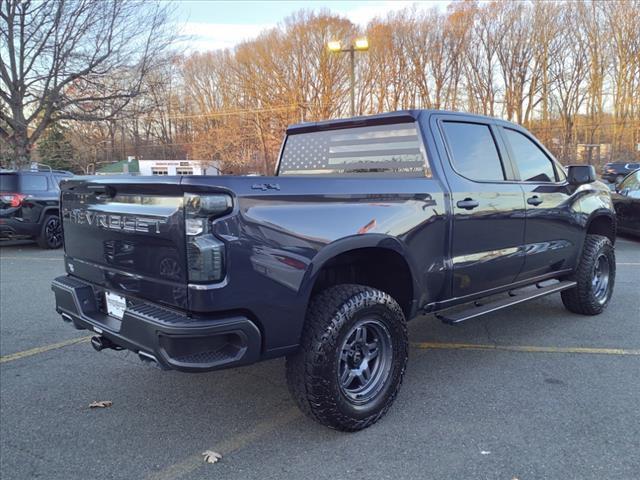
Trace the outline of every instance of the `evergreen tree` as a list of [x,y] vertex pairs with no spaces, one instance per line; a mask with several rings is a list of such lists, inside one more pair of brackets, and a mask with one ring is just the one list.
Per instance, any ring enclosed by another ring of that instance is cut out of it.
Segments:
[[74,149],[72,145],[66,138],[64,129],[58,125],[55,124],[48,128],[43,138],[38,143],[38,153],[40,162],[50,166],[52,169],[69,170],[73,167]]

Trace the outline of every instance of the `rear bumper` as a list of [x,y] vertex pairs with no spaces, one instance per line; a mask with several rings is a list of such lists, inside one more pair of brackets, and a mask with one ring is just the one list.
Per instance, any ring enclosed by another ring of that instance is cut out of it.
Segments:
[[41,227],[39,224],[35,224],[31,222],[20,221],[13,218],[0,218],[0,238],[29,237],[34,237],[39,235]]
[[191,372],[201,372],[233,367],[253,363],[260,359],[262,335],[254,322],[242,315],[228,315],[197,319],[152,303],[127,298],[127,308],[121,320],[106,314],[101,305],[104,295],[103,290],[88,283],[71,276],[62,276],[55,279],[52,284],[56,302],[56,311],[61,314],[64,320],[72,322],[76,328],[90,330],[106,338],[116,345],[133,351],[147,358],[153,357],[162,368]]

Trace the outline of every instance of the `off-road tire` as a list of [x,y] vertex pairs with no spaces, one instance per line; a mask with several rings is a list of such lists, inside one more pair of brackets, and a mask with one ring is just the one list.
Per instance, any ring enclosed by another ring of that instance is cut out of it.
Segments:
[[[286,358],[286,376],[290,392],[300,409],[311,418],[328,427],[344,431],[357,431],[370,426],[386,414],[396,397],[403,378],[408,358],[408,342],[405,316],[397,302],[387,293],[362,285],[344,284],[329,288],[318,294],[311,300],[305,321],[299,350]],[[371,319],[380,323],[386,331],[391,353],[388,363],[389,367],[385,379],[380,381],[377,393],[366,403],[356,404],[345,394],[338,375],[342,367],[340,357],[349,333],[362,322]]]
[[[566,279],[578,282],[576,287],[561,292],[561,297],[564,305],[569,311],[585,315],[598,315],[607,307],[612,295],[615,281],[615,273],[616,269],[614,248],[610,240],[606,236],[588,234],[586,238],[579,263],[574,274]],[[598,299],[594,282],[594,277],[599,259],[603,256],[607,260],[609,268],[608,273],[608,282],[606,294],[603,298]]]
[[[61,247],[63,243],[60,219],[58,215],[47,215],[44,220],[40,234],[36,239],[37,244],[42,248],[47,249],[56,249]],[[56,229],[58,233],[53,236],[51,231],[52,227]]]

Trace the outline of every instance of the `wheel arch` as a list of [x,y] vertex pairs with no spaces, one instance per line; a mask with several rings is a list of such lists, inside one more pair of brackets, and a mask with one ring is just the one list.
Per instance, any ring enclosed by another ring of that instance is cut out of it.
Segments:
[[304,280],[301,290],[305,297],[307,306],[313,295],[326,288],[342,283],[356,283],[366,285],[389,293],[400,305],[407,319],[415,315],[418,295],[420,290],[412,261],[403,243],[396,238],[380,234],[369,234],[345,238],[327,245],[315,256]]
[[593,234],[605,236],[614,244],[616,239],[616,219],[614,214],[609,210],[597,210],[589,218],[586,224],[585,235]]
[[60,207],[58,206],[46,206],[48,207],[44,207],[40,216],[40,220],[42,223],[47,216],[54,215],[54,214],[60,216]]

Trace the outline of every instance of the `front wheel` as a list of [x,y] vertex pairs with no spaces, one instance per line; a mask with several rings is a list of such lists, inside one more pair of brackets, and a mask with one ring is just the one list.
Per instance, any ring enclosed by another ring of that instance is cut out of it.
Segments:
[[320,423],[339,430],[356,431],[370,426],[382,417],[392,405],[401,384],[408,358],[408,344],[405,318],[401,308],[393,298],[384,292],[366,286],[345,284],[332,287],[314,297],[309,307],[299,352],[287,358],[286,369],[288,386],[296,402],[303,412]]
[[575,273],[570,279],[577,282],[576,287],[561,292],[562,301],[569,311],[585,315],[598,315],[607,307],[613,293],[616,268],[614,247],[607,237],[599,235],[587,235],[580,260]]
[[45,218],[40,236],[36,240],[38,244],[41,248],[54,249],[61,248],[63,241],[62,226],[58,215],[50,215]]

